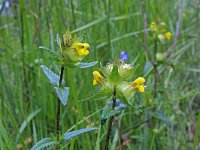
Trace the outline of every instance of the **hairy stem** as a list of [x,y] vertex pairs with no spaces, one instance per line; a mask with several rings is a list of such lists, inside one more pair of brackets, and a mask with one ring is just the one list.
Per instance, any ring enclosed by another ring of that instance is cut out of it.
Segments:
[[[58,143],[57,147],[55,148],[58,150],[60,149],[60,100],[58,97],[57,102],[57,106],[56,121],[56,135]],[[61,86],[63,77],[64,69],[64,65],[62,65],[60,74],[59,83],[59,88]]]
[[[113,117],[112,115],[109,121],[107,133],[106,138],[105,150],[108,150],[109,142],[112,128],[112,124],[114,119],[114,115]],[[116,99],[116,87],[114,86],[113,94],[112,103],[112,109],[114,110],[115,109]]]

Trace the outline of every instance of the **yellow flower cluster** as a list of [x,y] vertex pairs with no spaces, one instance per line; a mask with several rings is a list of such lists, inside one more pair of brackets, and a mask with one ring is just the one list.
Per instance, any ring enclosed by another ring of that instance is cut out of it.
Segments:
[[172,35],[171,32],[167,31],[166,33],[166,24],[164,22],[160,22],[156,23],[157,22],[152,22],[151,21],[150,28],[153,32],[154,33],[154,37],[159,39],[161,42],[165,40],[170,40]]

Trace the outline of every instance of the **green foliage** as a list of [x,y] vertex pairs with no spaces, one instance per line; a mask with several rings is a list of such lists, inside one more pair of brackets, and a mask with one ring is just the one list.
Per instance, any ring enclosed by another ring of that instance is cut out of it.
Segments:
[[58,62],[62,62],[62,60],[60,56],[58,56],[60,55],[54,52],[50,49],[44,46],[39,46],[39,48],[44,50],[48,52],[49,54],[50,52],[50,54],[54,59],[55,60]]
[[20,127],[18,133],[16,137],[16,142],[18,142],[19,138],[25,129],[33,118],[37,115],[38,115],[38,114],[41,110],[42,109],[38,109],[34,111],[23,121],[23,122]]
[[99,61],[92,61],[94,62],[86,63],[80,62],[78,65],[79,68],[87,68],[95,66],[98,62]]
[[101,117],[101,125],[104,125],[106,123],[107,119],[109,119],[111,117],[121,113],[122,111],[123,110],[119,108],[112,110],[112,107],[105,106],[103,109]]
[[76,136],[78,136],[87,132],[94,131],[92,130],[96,130],[99,128],[83,128],[85,129],[80,129],[75,131],[69,132],[64,134],[63,137],[64,140],[67,141]]
[[56,91],[57,95],[58,96],[60,100],[63,105],[66,105],[68,101],[69,91],[69,87],[54,87]]
[[118,71],[118,66],[117,65],[113,65],[113,68],[111,72],[108,77],[109,79],[113,84],[113,86],[118,84],[120,81],[120,77]]
[[33,150],[40,150],[49,148],[56,145],[57,144],[59,143],[55,141],[51,138],[44,138],[38,142],[34,145],[35,146],[30,149]]
[[[59,87],[59,81],[60,77],[52,71],[43,65],[41,65],[41,67],[47,77],[52,85],[55,87]],[[63,85],[65,81],[63,79],[62,83]]]

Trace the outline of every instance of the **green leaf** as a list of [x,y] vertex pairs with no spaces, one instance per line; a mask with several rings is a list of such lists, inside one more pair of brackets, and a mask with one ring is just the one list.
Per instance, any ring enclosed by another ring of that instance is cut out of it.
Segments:
[[[51,84],[55,87],[58,87],[59,85],[59,79],[60,77],[52,71],[43,65],[41,65],[41,67],[43,71],[49,80]],[[65,81],[63,79],[62,83],[63,85]]]
[[153,66],[153,64],[149,61],[148,60],[145,64],[144,69],[144,73],[145,75],[148,71],[149,73],[149,71]]
[[77,102],[81,102],[92,101],[90,100],[94,101],[101,100],[107,100],[105,99],[110,98],[110,94],[109,96],[104,94],[105,93],[98,92],[100,93],[97,93],[93,96],[80,100]]
[[79,68],[88,68],[93,66],[97,64],[99,62],[97,61],[92,61],[94,62],[86,63],[80,62],[78,65]]
[[112,108],[107,106],[106,105],[103,109],[102,115],[101,118],[101,125],[105,124],[106,120],[111,117],[117,114],[120,114],[122,111],[122,109],[118,108],[119,109],[112,110]]
[[121,101],[123,103],[133,108],[139,110],[137,111],[144,112],[142,110],[131,104],[130,100],[127,100],[123,94],[120,90],[117,90],[117,96]]
[[43,46],[39,46],[39,48],[44,50],[51,54],[52,58],[53,56],[55,60],[59,62],[62,62],[63,61],[61,57],[50,49],[48,48]]
[[105,106],[103,109],[101,117],[101,125],[105,124],[107,120],[107,119],[106,115],[107,117],[109,113],[110,110],[111,112],[111,107]]
[[120,82],[120,76],[118,72],[118,66],[117,65],[113,65],[113,67],[112,71],[109,76],[110,81],[114,83],[115,84],[117,84],[117,82]]
[[61,39],[57,33],[56,38],[57,45],[58,45],[60,49],[62,49],[61,44]]
[[67,141],[72,138],[76,136],[78,136],[82,134],[90,131],[96,130],[99,128],[86,128],[82,129],[74,131],[67,133],[65,133],[63,139]]
[[69,91],[69,87],[54,87],[56,91],[56,93],[60,100],[63,105],[66,105],[68,101]]
[[39,150],[49,148],[51,146],[58,144],[58,142],[53,140],[52,138],[45,138],[41,140],[32,147],[31,150]]
[[18,142],[18,141],[20,137],[20,136],[23,132],[30,122],[41,110],[42,109],[38,109],[34,111],[24,120],[19,129],[19,131],[16,137],[16,142]]

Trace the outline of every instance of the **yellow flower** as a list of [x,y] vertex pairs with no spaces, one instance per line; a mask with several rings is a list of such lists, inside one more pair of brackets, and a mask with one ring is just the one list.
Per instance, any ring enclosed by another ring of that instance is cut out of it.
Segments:
[[156,24],[157,23],[153,22],[150,24],[150,28],[153,30],[156,28]]
[[166,40],[170,40],[171,38],[171,32],[166,32],[165,34],[165,38]]
[[93,85],[102,84],[104,80],[103,76],[97,71],[94,71],[93,74],[93,79],[94,77],[93,81]]
[[137,78],[137,79],[133,81],[133,86],[136,91],[140,92],[144,92],[144,87],[145,79],[141,77]]
[[85,56],[89,54],[89,44],[87,43],[76,43],[75,48],[76,51],[79,56]]

